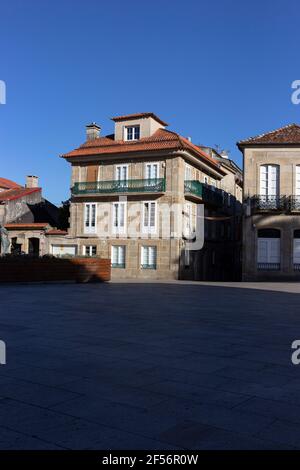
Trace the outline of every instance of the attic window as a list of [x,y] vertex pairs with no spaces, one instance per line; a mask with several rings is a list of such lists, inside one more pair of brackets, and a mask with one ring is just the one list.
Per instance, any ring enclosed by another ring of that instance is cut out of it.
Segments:
[[135,140],[139,140],[140,136],[140,126],[127,126],[129,127],[125,127],[125,140],[130,141]]

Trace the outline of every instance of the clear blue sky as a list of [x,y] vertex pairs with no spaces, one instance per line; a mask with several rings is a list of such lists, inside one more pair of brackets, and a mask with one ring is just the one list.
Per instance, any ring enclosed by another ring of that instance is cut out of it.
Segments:
[[0,77],[7,84],[7,105],[0,105],[0,150],[1,168],[0,175],[22,183],[26,174],[37,174],[48,198],[57,204],[69,196],[70,168],[58,155],[74,148],[84,141],[86,124],[94,120],[102,126],[103,133],[112,133],[113,125],[109,118],[116,115],[145,111],[153,111],[170,124],[170,128],[192,138],[193,142],[209,145],[218,144],[230,150],[232,158],[241,163],[240,154],[234,143],[240,139],[279,127],[291,122],[300,122],[300,107],[291,103],[291,82],[300,78],[300,31],[299,27],[300,5],[296,0],[279,1],[197,0],[71,0],[0,0],[0,48],[1,52]]

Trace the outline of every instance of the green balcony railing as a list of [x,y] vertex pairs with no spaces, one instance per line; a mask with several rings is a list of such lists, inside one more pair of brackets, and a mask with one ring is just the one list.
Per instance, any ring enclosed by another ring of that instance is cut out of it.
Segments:
[[208,185],[196,180],[186,180],[184,184],[184,189],[185,193],[191,194],[199,197],[206,203],[218,206],[223,206],[223,195],[221,190],[212,186]]
[[149,193],[156,192],[165,192],[165,178],[157,178],[153,179],[143,179],[117,180],[106,181],[84,182],[75,182],[71,192],[75,195],[96,194],[123,193],[132,193],[136,192],[141,193],[145,192]]

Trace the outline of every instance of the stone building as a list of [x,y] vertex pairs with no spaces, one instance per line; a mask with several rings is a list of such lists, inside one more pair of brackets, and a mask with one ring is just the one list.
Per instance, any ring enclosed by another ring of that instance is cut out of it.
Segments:
[[[219,213],[226,219],[230,218],[230,197],[222,188],[222,180],[227,174],[221,163],[186,138],[166,129],[167,124],[153,113],[141,113],[113,118],[114,134],[100,137],[100,127],[94,123],[87,126],[87,140],[80,147],[61,156],[72,166],[70,225],[67,237],[57,237],[54,244],[50,241],[50,253],[64,253],[112,258],[112,278],[168,279],[189,278],[207,278],[207,273],[197,267],[197,255],[193,252],[188,252],[186,247],[196,226],[198,203],[205,206],[204,216],[216,220]],[[207,258],[205,262],[213,272],[215,259]]]
[[48,232],[52,233],[53,228],[57,226],[58,222],[58,208],[42,197],[42,188],[39,187],[37,176],[27,176],[25,186],[22,186],[10,180],[4,178],[0,178],[0,225],[5,226],[9,233],[10,247],[9,252],[19,254],[23,253],[37,255],[43,255],[48,253]]
[[300,125],[292,124],[270,132],[238,142],[238,146],[244,156],[244,197],[243,238],[243,280],[300,280]]

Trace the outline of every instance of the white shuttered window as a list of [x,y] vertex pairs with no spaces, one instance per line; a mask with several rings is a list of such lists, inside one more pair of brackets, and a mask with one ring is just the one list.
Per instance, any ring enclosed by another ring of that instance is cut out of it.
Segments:
[[143,246],[141,252],[141,262],[142,268],[147,269],[156,269],[157,255],[157,250],[156,246]]
[[260,196],[279,196],[279,165],[260,165]]

